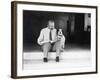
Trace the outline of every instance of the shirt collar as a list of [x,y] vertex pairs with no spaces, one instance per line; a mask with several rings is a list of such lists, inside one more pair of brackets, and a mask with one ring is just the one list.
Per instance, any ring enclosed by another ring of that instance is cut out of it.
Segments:
[[51,29],[47,27],[47,29],[52,30],[56,29],[55,28]]

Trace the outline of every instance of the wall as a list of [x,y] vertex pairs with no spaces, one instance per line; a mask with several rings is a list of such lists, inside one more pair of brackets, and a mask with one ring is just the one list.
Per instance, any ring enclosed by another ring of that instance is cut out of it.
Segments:
[[[10,70],[11,66],[10,66],[11,64],[11,59],[10,61],[11,57],[11,10],[10,12],[11,8],[10,9],[11,5],[11,0],[0,0],[0,80],[14,80],[10,78],[10,72],[11,68]],[[97,74],[80,75],[67,76],[53,77],[37,78],[24,79],[27,80],[100,80],[100,70],[99,68],[99,73]],[[100,1],[100,0],[29,0],[31,1],[44,2],[59,3],[73,4],[88,5],[98,5],[99,7],[99,9],[100,11],[100,7],[99,5]],[[98,54],[98,63],[100,63],[100,54]],[[100,34],[100,27],[99,27],[98,28],[98,34]],[[100,48],[100,42],[98,42],[98,47]],[[98,19],[99,21],[97,21],[100,22],[100,18],[100,16],[98,16]],[[100,41],[100,37],[98,37],[98,41]],[[99,24],[97,25],[100,26],[100,23],[97,23]],[[100,12],[99,10],[98,13],[99,14],[100,14]],[[100,51],[100,49],[98,49],[99,53]],[[100,64],[97,66],[100,67]],[[22,80],[24,80],[23,78]]]
[[84,30],[86,31],[87,30],[87,26],[91,26],[91,17],[88,16],[88,14],[85,14],[85,25]]

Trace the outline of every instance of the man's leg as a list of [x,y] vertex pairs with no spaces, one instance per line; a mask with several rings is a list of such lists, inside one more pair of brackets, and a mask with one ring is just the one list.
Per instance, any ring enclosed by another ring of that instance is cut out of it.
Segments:
[[45,45],[44,43],[42,47],[44,55],[44,60],[43,58],[44,62],[48,62],[48,53],[51,47],[51,44],[49,43],[45,43]]
[[60,41],[57,41],[54,45],[53,50],[56,50],[56,62],[59,62],[59,58],[61,50],[61,45]]

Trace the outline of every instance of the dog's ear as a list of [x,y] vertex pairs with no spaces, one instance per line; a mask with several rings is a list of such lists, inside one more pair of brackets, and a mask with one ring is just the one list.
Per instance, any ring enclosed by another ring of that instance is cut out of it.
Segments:
[[59,30],[60,29],[57,29],[57,34]]
[[64,34],[64,30],[62,28],[62,34]]

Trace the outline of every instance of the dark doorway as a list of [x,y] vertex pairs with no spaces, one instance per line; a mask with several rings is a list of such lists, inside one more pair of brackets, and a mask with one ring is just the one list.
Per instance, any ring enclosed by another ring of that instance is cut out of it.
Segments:
[[84,28],[84,14],[75,14],[75,42],[79,44],[82,44],[84,39],[83,40]]
[[75,14],[75,32],[83,32],[84,30],[84,14],[77,14],[79,13]]

